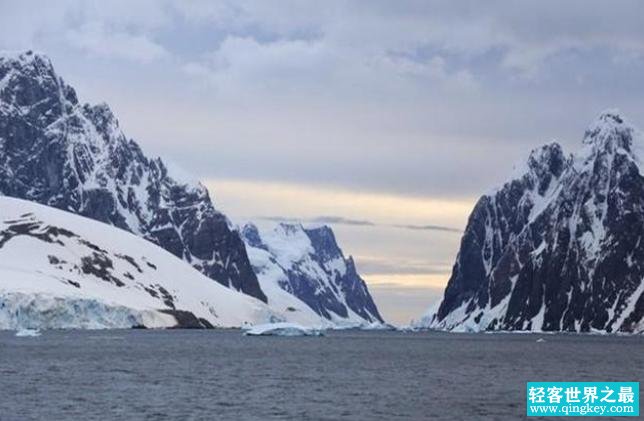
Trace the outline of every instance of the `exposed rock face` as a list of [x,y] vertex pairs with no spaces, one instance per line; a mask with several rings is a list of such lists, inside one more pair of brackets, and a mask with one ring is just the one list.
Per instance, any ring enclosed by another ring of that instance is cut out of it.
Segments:
[[422,325],[434,328],[462,330],[501,330],[635,332],[644,331],[644,181],[643,173],[644,141],[640,133],[630,125],[615,110],[602,113],[586,132],[581,151],[573,156],[566,156],[558,144],[552,143],[532,152],[525,167],[517,171],[514,178],[495,191],[480,198],[470,216],[452,274],[439,308],[425,316]]
[[161,160],[147,158],[136,143],[121,132],[118,122],[106,104],[92,106],[79,103],[75,91],[58,76],[49,60],[44,56],[28,52],[20,55],[0,56],[0,194],[34,201],[92,218],[134,233],[155,243],[186,261],[209,277],[224,285],[262,300],[267,301],[248,260],[243,241],[224,215],[215,210],[206,189],[198,183],[182,179],[176,171],[170,171]]
[[332,230],[326,226],[308,229],[298,224],[286,224],[282,223],[272,230],[259,231],[255,225],[247,224],[241,231],[247,245],[251,261],[257,273],[263,290],[270,291],[276,286],[298,298],[325,319],[336,321],[349,320],[362,323],[384,322],[365,284],[358,274],[352,257],[345,258],[337,243]]

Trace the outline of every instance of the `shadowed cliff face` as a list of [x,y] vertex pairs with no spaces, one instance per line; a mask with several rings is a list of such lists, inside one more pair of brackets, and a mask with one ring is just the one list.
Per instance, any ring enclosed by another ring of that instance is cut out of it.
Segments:
[[307,229],[298,224],[281,223],[270,232],[261,232],[251,223],[243,227],[242,234],[248,247],[265,251],[270,257],[261,261],[254,261],[251,252],[251,261],[259,273],[260,283],[276,283],[279,287],[295,296],[321,316],[330,320],[352,318],[358,317],[361,322],[384,322],[369,292],[366,284],[359,275],[352,258],[345,258],[336,241],[333,231],[327,225],[317,228]]
[[188,262],[209,277],[224,285],[265,301],[265,297],[249,262],[243,242],[237,232],[233,230],[225,216],[215,210],[206,189],[199,183],[183,179],[181,175],[168,169],[160,159],[148,159],[134,141],[125,137],[109,107],[104,104],[93,106],[79,103],[74,89],[64,83],[46,57],[29,52],[13,56],[0,56],[0,194],[34,201],[86,216],[118,227],[148,239]]
[[602,114],[586,131],[581,152],[567,158],[556,142],[533,151],[524,167],[518,170],[514,179],[479,200],[470,217],[444,298],[436,312],[427,316],[422,323],[430,327],[464,330],[515,330],[637,332],[644,330],[642,319],[644,314],[644,184],[641,165],[641,149],[644,144],[640,134],[613,110]]

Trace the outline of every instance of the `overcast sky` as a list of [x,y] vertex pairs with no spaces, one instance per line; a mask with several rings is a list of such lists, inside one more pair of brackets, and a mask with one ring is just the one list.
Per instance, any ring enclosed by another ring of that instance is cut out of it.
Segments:
[[168,158],[192,172],[210,188],[216,205],[237,222],[261,218],[293,218],[333,224],[346,253],[354,255],[385,315],[396,321],[417,317],[438,295],[448,278],[461,235],[467,216],[478,196],[504,180],[515,163],[540,144],[556,138],[569,152],[577,149],[585,127],[602,109],[618,107],[634,122],[644,124],[643,90],[644,86],[644,3],[635,1],[458,1],[306,1],[64,1],[0,1],[0,50],[35,49],[49,55],[60,74],[76,88],[82,101],[109,103],[127,135],[137,140],[148,153]]

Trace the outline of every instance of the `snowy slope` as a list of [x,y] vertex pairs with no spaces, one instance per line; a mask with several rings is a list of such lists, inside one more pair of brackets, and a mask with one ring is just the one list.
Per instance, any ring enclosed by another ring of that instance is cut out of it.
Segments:
[[359,276],[351,257],[345,258],[338,246],[332,231],[329,227],[304,228],[302,225],[281,223],[272,228],[260,229],[252,224],[245,225],[242,232],[250,260],[257,274],[262,289],[266,294],[271,307],[278,310],[289,308],[294,311],[313,315],[324,324],[330,322],[336,326],[367,325],[374,322],[383,322],[364,281]]
[[[156,245],[127,232],[102,223],[53,208],[14,198],[0,197],[0,329],[35,328],[121,328],[141,325],[149,327],[202,327],[219,326],[228,327],[287,320],[282,313],[273,311],[261,301],[213,282],[186,263]],[[289,320],[304,324],[309,320],[290,314]]]
[[[223,285],[267,302],[267,295],[260,286],[239,232],[233,228],[227,218],[215,209],[205,188],[162,160],[148,158],[134,141],[127,138],[120,128],[118,121],[106,104],[90,105],[79,102],[75,91],[57,75],[50,60],[44,55],[27,52],[15,54],[0,53],[0,194],[29,200],[85,216],[117,227],[153,242],[187,262],[207,276]],[[364,284],[352,268],[353,262],[337,255],[332,264],[346,266],[348,275],[339,285],[349,289],[336,292],[334,283],[323,286],[320,293],[297,288],[283,289],[270,282],[264,284],[272,289],[270,307],[297,309],[293,317],[302,318],[308,323],[332,320],[336,316],[342,321],[381,320]],[[290,284],[305,286],[312,283],[294,281]],[[323,269],[319,268],[318,276],[329,278]],[[310,258],[322,263],[324,255]],[[323,246],[319,252],[328,252]]]
[[226,217],[215,209],[205,188],[160,160],[147,157],[136,143],[121,131],[118,121],[106,104],[93,105],[80,103],[74,90],[57,75],[51,62],[44,55],[27,52],[20,54],[0,54],[0,194],[34,201],[78,214],[110,224],[152,241],[190,264],[210,278],[226,286],[265,301],[265,297],[252,270],[240,234],[232,229]]
[[525,164],[518,167],[511,180],[481,198],[470,216],[452,274],[439,307],[427,313],[420,322],[419,326],[452,330],[529,330],[533,331],[644,332],[644,191],[643,162],[644,140],[640,132],[627,122],[617,111],[610,110],[601,114],[586,131],[581,150],[573,156],[566,156],[559,144],[552,143],[533,151]]

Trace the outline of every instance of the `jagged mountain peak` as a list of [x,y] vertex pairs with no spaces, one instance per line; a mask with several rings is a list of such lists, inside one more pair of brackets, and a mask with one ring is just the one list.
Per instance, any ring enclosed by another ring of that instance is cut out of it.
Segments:
[[33,123],[40,125],[48,125],[54,123],[62,113],[69,112],[78,105],[78,101],[75,90],[69,86],[57,75],[51,62],[48,57],[28,51],[24,53],[0,53],[0,111],[31,117]]
[[248,259],[243,242],[226,217],[215,209],[205,187],[161,160],[148,158],[134,141],[126,137],[119,127],[118,120],[107,104],[80,105],[74,90],[57,75],[51,62],[46,56],[31,52],[4,55],[0,60],[0,194],[26,199],[80,214],[119,227],[148,239],[188,262],[203,273],[226,286],[239,290],[261,300],[266,300]]
[[567,159],[558,145],[549,144],[532,152],[521,177],[513,179],[492,193],[481,198],[470,216],[447,288],[440,306],[425,318],[425,323],[431,327],[462,330],[520,330],[628,332],[641,332],[644,328],[644,183],[638,157],[641,141],[637,130],[616,111],[601,113],[585,133],[582,150]]
[[333,259],[344,258],[333,231],[330,227],[325,225],[306,227],[302,224],[298,222],[279,222],[272,230],[268,230],[260,233],[255,225],[249,223],[243,230],[243,234],[246,238],[246,242],[256,244],[261,247],[262,245],[260,237],[268,238],[268,246],[263,243],[263,247],[272,247],[277,254],[282,255],[287,254],[289,259],[300,259],[304,258],[308,255],[313,255],[321,261],[328,261]]
[[[530,191],[532,195],[544,196],[549,192],[553,191],[559,180],[565,172],[571,165],[572,159],[571,155],[566,155],[561,145],[557,141],[552,141],[531,151],[527,159],[521,160],[513,166],[513,170],[507,181],[493,188],[483,196],[484,201],[488,201],[499,193],[505,190],[510,190],[508,200],[513,200],[512,197],[520,196],[526,191]],[[531,206],[533,199],[521,203],[522,207],[527,204]]]
[[[312,320],[319,316],[330,323],[369,323],[382,320],[364,282],[357,273],[352,259],[345,259],[330,227],[305,228],[298,223],[281,223],[269,232],[261,232],[250,223],[241,229],[246,243],[227,218],[215,209],[205,187],[171,162],[146,156],[138,144],[123,133],[115,114],[105,102],[94,105],[80,102],[75,91],[58,76],[51,62],[46,56],[31,52],[4,55],[0,60],[0,194],[29,200],[75,213],[121,228],[157,244],[216,281],[264,301],[269,299],[258,282],[254,267],[263,276],[271,279],[269,295],[281,309]],[[260,259],[251,265],[247,255],[251,252]]]
[[590,124],[585,133],[583,140],[583,144],[592,146],[595,150],[608,150],[613,151],[619,148],[622,148],[627,151],[631,151],[634,134],[637,131],[617,109],[610,109],[603,112]]
[[269,303],[276,290],[288,291],[324,319],[343,323],[350,322],[383,322],[365,283],[358,274],[352,257],[345,258],[339,247],[332,229],[327,226],[305,227],[299,223],[287,223],[283,222],[271,227],[258,227],[250,223],[245,225],[241,231],[249,252],[250,260],[259,276],[260,284],[269,296]]
[[42,53],[31,50],[26,51],[0,51],[0,67],[5,69],[9,67],[25,69],[30,68],[36,70],[40,73],[48,74],[55,77],[54,67],[48,56]]
[[[22,95],[17,95],[16,99],[21,106],[30,104],[42,99],[47,96],[47,89],[60,89],[62,92],[64,83],[60,77],[56,74],[54,67],[50,59],[45,55],[28,51],[26,52],[0,52],[0,91],[4,91],[8,89],[15,91],[21,91]],[[39,90],[27,89],[23,86],[25,83],[32,87],[40,85],[42,89]],[[68,99],[76,104],[77,100],[75,94]],[[73,89],[66,89],[73,92]]]
[[582,148],[575,156],[574,166],[576,171],[581,174],[619,174],[633,171],[644,175],[644,137],[639,129],[632,124],[618,110],[609,110],[600,114],[589,126],[584,135]]
[[553,141],[543,146],[532,150],[529,156],[527,163],[530,175],[539,180],[545,181],[539,191],[544,191],[552,178],[558,179],[566,169],[570,162],[570,157],[565,154],[561,145],[555,141]]
[[559,164],[566,158],[562,147],[558,142],[553,140],[553,141],[532,150],[529,155],[527,162],[529,168],[539,172],[548,171],[554,173],[559,173],[560,171]]
[[41,60],[50,61],[47,55],[39,51],[30,50],[0,50],[0,60],[11,60],[23,62],[28,62],[36,60]]

